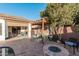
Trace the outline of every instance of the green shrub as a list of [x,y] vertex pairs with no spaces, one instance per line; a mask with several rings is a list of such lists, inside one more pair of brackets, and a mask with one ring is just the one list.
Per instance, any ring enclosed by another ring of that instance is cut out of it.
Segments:
[[52,37],[48,36],[49,41],[52,41],[57,42],[58,39],[59,41],[59,39],[58,35],[52,35]]

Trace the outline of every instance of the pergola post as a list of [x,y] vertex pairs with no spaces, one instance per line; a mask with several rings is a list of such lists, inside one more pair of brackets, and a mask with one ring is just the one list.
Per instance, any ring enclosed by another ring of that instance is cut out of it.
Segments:
[[28,23],[28,38],[31,38],[31,23]]
[[44,18],[42,21],[42,35],[44,35]]

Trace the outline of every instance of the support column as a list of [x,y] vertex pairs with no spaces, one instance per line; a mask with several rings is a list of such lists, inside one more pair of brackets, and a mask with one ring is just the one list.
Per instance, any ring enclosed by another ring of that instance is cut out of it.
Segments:
[[8,38],[9,37],[8,28],[7,22],[5,20],[5,38]]
[[42,21],[42,36],[44,33],[44,18]]
[[1,29],[0,36],[0,40],[5,40],[6,36],[4,35],[6,34],[5,31],[6,33],[5,29],[6,31],[5,27],[6,23],[5,25],[5,20],[2,18],[0,18],[0,27],[1,25],[0,31]]
[[23,27],[21,25],[20,33],[23,32]]
[[28,38],[31,38],[31,23],[28,23]]
[[[5,29],[6,25],[5,20],[2,18],[0,18],[0,32],[1,30],[0,35],[0,40],[5,40],[6,36],[6,27]],[[5,49],[2,49],[2,56],[5,56]]]

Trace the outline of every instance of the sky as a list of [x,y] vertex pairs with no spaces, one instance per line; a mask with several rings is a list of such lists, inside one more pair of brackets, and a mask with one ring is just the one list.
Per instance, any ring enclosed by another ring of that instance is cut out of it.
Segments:
[[6,14],[10,15],[23,17],[30,20],[39,20],[40,18],[40,11],[41,11],[45,10],[46,6],[46,4],[44,3],[0,3],[0,13]]

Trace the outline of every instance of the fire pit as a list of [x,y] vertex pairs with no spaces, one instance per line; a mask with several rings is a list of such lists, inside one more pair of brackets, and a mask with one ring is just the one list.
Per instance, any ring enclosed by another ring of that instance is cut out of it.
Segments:
[[55,53],[61,52],[61,49],[55,46],[52,46],[48,47],[48,51],[49,50],[52,52],[57,52]]
[[44,55],[53,56],[68,56],[69,54],[68,50],[63,47],[59,45],[52,44],[48,44],[44,46],[43,49]]

